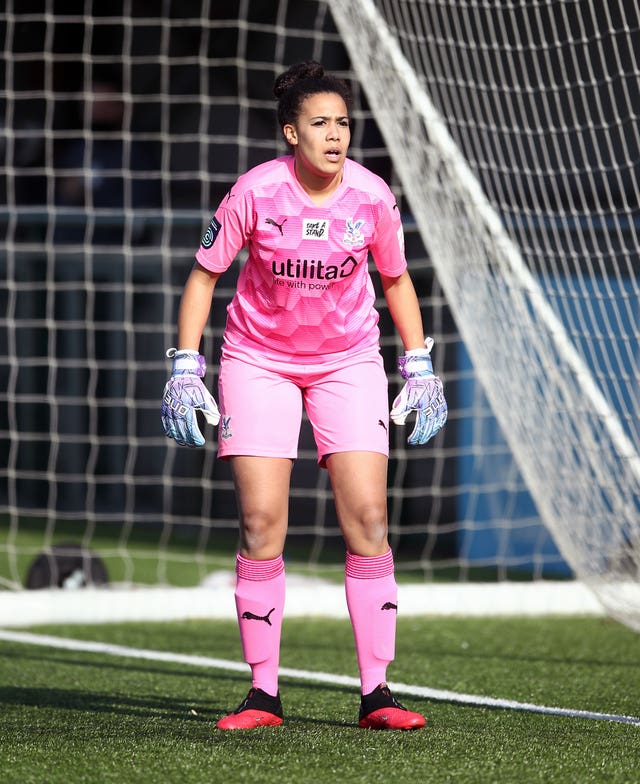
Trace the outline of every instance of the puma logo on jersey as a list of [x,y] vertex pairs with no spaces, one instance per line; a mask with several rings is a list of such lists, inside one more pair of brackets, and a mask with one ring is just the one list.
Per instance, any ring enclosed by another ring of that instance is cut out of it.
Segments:
[[249,611],[245,611],[242,615],[242,619],[251,620],[264,621],[270,626],[272,626],[270,619],[270,615],[276,610],[274,606],[265,616],[261,616],[254,614]]
[[379,419],[378,421],[378,425],[382,427],[385,431],[387,431],[387,427],[383,420]]
[[269,217],[265,219],[265,223],[269,224],[278,228],[279,231],[281,236],[283,236],[283,226],[286,221],[287,221],[287,217],[280,223]]

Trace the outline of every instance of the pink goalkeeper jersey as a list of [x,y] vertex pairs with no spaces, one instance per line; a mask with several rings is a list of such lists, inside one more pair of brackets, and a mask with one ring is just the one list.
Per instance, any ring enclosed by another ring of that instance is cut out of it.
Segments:
[[248,258],[241,271],[235,295],[228,308],[225,345],[249,357],[259,351],[294,361],[377,344],[379,338],[378,315],[374,307],[375,296],[367,265],[369,250],[380,273],[392,277],[399,276],[406,268],[401,220],[394,197],[383,180],[354,161],[345,159],[343,180],[331,197],[320,206],[314,204],[296,179],[292,155],[261,164],[240,177],[217,210],[203,238],[195,259],[205,268],[220,273],[228,268],[242,248],[248,245]]

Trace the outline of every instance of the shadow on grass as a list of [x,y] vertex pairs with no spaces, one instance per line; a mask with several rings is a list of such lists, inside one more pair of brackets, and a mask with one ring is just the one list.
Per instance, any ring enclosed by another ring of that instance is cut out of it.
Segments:
[[161,718],[202,721],[207,720],[206,716],[200,714],[198,709],[205,710],[202,706],[206,705],[206,713],[212,712],[209,703],[204,701],[192,700],[182,702],[151,695],[135,697],[114,693],[104,693],[79,689],[44,688],[40,687],[9,687],[0,687],[0,701],[4,706],[13,705],[28,707],[49,708],[96,713],[123,714]]
[[[203,679],[211,683],[210,693],[222,695],[224,702],[207,698],[176,700],[168,696],[145,695],[139,697],[113,692],[91,691],[80,687],[76,689],[46,687],[0,686],[0,704],[17,706],[121,715],[142,716],[164,719],[212,723],[235,708],[244,696],[250,684],[249,670],[244,674],[224,673],[214,670],[191,669],[178,664],[173,668],[150,663],[146,666],[102,661],[87,661],[71,656],[3,651],[0,655],[0,659],[40,662],[46,670],[56,666],[67,666],[76,668],[108,670],[113,672],[134,673],[174,678]],[[308,724],[338,727],[357,727],[357,722],[320,719],[287,713],[286,724]],[[304,690],[348,694],[358,701],[359,695],[354,688],[342,685],[304,683]],[[281,686],[300,689],[300,683],[294,679],[281,678]],[[231,689],[234,693],[232,697],[225,697]]]
[[[216,721],[231,710],[228,706],[212,706],[210,700],[191,700],[179,701],[151,695],[136,697],[84,690],[34,687],[10,687],[0,687],[0,703],[5,711],[11,705],[24,708],[51,709],[62,711],[77,711],[82,713],[103,714],[111,716],[127,715],[131,717],[206,723],[213,729]],[[314,718],[298,715],[286,715],[286,724],[293,724],[343,727],[357,727],[356,722],[329,720]]]

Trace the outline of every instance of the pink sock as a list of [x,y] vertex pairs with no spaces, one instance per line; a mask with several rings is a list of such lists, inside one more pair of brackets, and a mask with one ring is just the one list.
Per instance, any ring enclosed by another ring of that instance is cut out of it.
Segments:
[[278,673],[282,619],[285,595],[285,573],[282,555],[274,559],[258,561],[247,559],[238,553],[236,564],[237,579],[235,597],[240,636],[245,661],[251,666],[253,687],[261,689],[274,697],[278,692]]
[[394,659],[397,604],[397,586],[395,581],[393,555],[390,548],[383,556],[363,557],[347,552],[345,570],[345,588],[347,603],[353,629],[360,676],[362,693],[367,694],[374,690],[379,684],[386,681],[386,672],[388,664]]

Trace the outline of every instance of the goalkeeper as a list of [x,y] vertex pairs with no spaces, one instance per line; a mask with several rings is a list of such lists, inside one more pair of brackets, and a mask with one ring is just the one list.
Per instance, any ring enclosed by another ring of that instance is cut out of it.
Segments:
[[[281,724],[283,715],[278,685],[280,638],[285,592],[283,553],[287,531],[290,478],[297,452],[303,405],[313,429],[320,467],[328,469],[341,531],[346,545],[345,588],[361,681],[359,726],[375,729],[412,729],[425,725],[425,717],[398,704],[386,684],[386,668],[394,658],[397,600],[393,556],[387,538],[388,387],[379,347],[378,315],[367,263],[370,252],[380,275],[386,303],[405,350],[397,366],[405,383],[391,410],[391,419],[401,426],[413,411],[417,419],[408,443],[425,444],[446,423],[447,409],[440,380],[432,371],[430,339],[425,340],[417,296],[407,270],[400,215],[389,187],[378,177],[348,158],[350,95],[348,85],[312,61],[295,65],[276,79],[277,117],[290,154],[257,166],[239,178],[216,211],[204,235],[182,297],[178,319],[178,350],[172,348],[173,372],[164,392],[161,415],[166,435],[192,448],[205,444],[196,416],[199,410],[210,424],[218,424],[218,456],[230,461],[239,507],[240,545],[236,560],[236,606],[243,654],[252,671],[252,686],[239,707],[216,723],[223,731]],[[219,408],[203,381],[207,367],[199,349],[217,281],[245,246],[249,252],[228,310],[221,355],[218,392]]]

